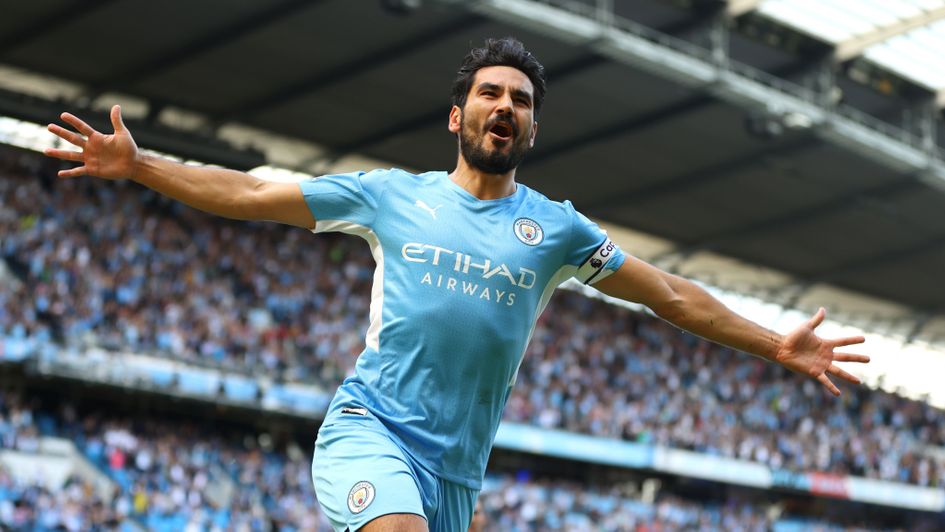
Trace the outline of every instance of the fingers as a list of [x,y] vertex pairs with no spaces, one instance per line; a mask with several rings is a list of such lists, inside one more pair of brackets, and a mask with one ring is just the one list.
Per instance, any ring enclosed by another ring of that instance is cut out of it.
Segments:
[[810,321],[809,319],[808,325],[813,329],[816,329],[823,321],[825,317],[825,310],[822,306]]
[[111,110],[110,117],[115,133],[126,130],[121,117],[121,110],[119,105],[114,105]]
[[84,147],[86,140],[83,136],[77,134],[71,131],[67,130],[56,124],[48,124],[47,129],[51,132],[63,139],[79,147]]
[[823,386],[835,396],[840,396],[840,391],[830,380],[827,376],[826,373],[822,373],[816,378]]
[[870,357],[866,355],[855,354],[849,353],[834,353],[833,357],[834,361],[867,363],[870,361]]
[[860,379],[833,364],[826,370],[831,374],[854,384],[860,384]]
[[87,137],[96,132],[93,128],[77,117],[67,112],[65,112],[60,115],[61,119],[71,125],[83,135]]
[[829,343],[835,347],[851,345],[865,343],[865,336],[854,336],[852,337],[848,337],[837,339],[829,340]]
[[86,167],[84,165],[75,168],[63,170],[58,171],[58,177],[76,177],[80,176],[87,175]]
[[84,161],[83,153],[74,151],[48,148],[43,151],[45,155],[65,160],[80,162]]

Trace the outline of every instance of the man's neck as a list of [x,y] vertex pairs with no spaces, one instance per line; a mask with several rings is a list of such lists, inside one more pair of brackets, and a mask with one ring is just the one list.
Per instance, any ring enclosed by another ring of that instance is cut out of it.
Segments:
[[455,183],[480,200],[491,200],[506,197],[515,193],[517,186],[514,179],[515,169],[503,174],[488,174],[468,165],[464,159],[460,157],[455,170],[449,174],[449,178]]

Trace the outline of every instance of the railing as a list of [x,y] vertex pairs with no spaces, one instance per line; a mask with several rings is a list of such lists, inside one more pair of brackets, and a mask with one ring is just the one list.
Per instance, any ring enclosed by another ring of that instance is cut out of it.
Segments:
[[840,105],[834,109],[835,113],[846,119],[854,122],[861,126],[897,140],[912,147],[925,151],[931,152],[928,154],[941,160],[945,160],[945,149],[934,147],[927,149],[924,139],[921,136],[913,134],[903,129],[890,124],[849,105]]
[[848,120],[862,127],[923,152],[945,162],[945,149],[935,145],[930,146],[926,138],[884,121],[850,105],[825,106],[821,104],[823,95],[814,90],[778,77],[746,64],[734,61],[727,57],[721,62],[713,51],[705,47],[661,32],[616,14],[613,10],[613,3],[609,0],[532,0],[552,7],[564,10],[572,14],[597,21],[606,27],[612,27],[648,41],[717,66],[721,70],[730,72],[784,94],[818,106],[828,115]]

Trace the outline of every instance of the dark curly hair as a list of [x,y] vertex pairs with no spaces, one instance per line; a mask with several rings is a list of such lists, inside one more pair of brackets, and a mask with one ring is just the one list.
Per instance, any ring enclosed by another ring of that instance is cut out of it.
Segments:
[[451,93],[451,104],[464,108],[475,73],[482,68],[492,66],[507,66],[515,68],[524,73],[530,80],[534,88],[533,100],[534,114],[536,118],[539,114],[546,90],[546,82],[544,76],[544,68],[534,56],[527,50],[521,42],[511,36],[499,39],[487,38],[484,47],[472,49],[464,59],[453,83]]

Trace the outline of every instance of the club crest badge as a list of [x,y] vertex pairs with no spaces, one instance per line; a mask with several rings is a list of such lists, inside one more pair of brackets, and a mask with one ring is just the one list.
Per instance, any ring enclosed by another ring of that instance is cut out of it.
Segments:
[[370,482],[362,481],[355,484],[349,492],[347,500],[348,507],[351,512],[356,514],[361,512],[369,506],[373,500],[375,495],[375,488]]
[[540,225],[536,222],[528,218],[520,218],[514,222],[514,232],[517,238],[522,242],[528,245],[533,246],[538,245],[543,239],[543,231]]

